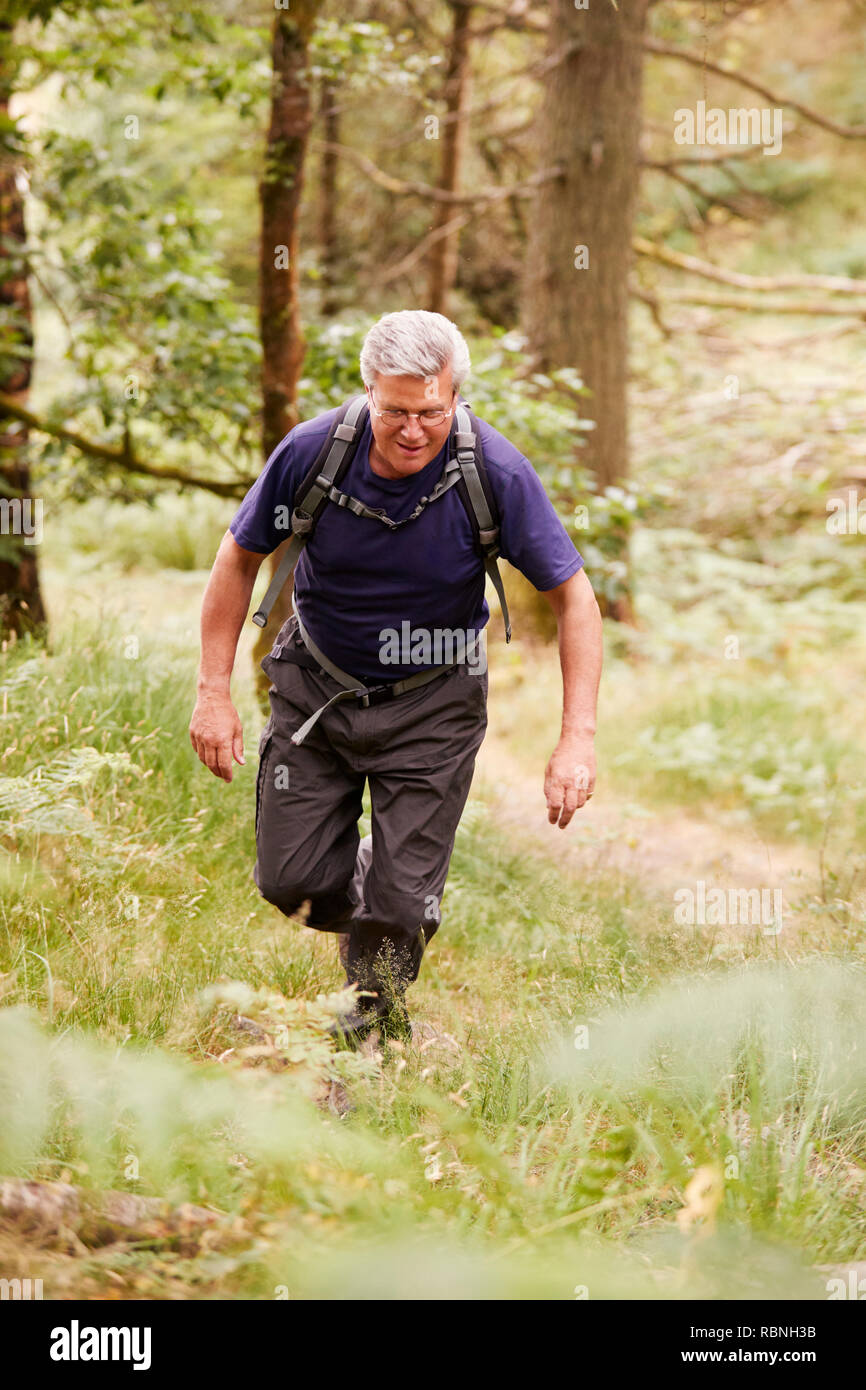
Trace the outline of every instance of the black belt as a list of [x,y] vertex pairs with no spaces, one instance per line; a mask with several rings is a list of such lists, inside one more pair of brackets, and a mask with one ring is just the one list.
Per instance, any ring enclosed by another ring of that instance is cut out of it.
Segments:
[[292,602],[300,636],[308,652],[314,659],[318,667],[344,687],[317,710],[291,737],[294,744],[300,745],[325,711],[335,704],[354,697],[362,708],[379,705],[404,693],[420,688],[462,663],[456,661],[389,683],[381,683],[369,686],[335,665],[317,646],[304,627],[293,596]]

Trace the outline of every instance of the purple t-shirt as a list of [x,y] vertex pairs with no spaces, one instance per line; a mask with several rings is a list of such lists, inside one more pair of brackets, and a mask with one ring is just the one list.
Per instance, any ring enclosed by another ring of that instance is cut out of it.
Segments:
[[[452,488],[405,526],[393,531],[375,519],[364,518],[326,502],[294,572],[297,607],[312,639],[339,668],[364,681],[391,681],[438,663],[384,664],[379,659],[386,629],[401,633],[406,620],[412,629],[480,631],[489,620],[483,563],[475,548],[472,525],[456,489]],[[486,469],[499,508],[501,555],[539,590],[550,590],[575,574],[584,563],[530,463],[511,443],[484,421],[478,421]],[[296,426],[277,446],[229,526],[236,543],[245,550],[269,554],[290,535],[287,523],[298,487],[320,451],[336,412],[330,411]],[[396,522],[410,514],[421,497],[429,494],[443,472],[446,446],[424,469],[405,479],[386,479],[372,472],[368,458],[372,435],[368,416],[362,439],[339,488],[371,507],[383,509]]]

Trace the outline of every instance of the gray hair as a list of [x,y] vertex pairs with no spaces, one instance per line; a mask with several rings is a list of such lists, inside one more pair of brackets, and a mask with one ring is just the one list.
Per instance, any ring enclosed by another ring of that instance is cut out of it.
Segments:
[[424,379],[435,377],[450,365],[454,387],[459,390],[471,370],[470,354],[464,337],[455,324],[443,315],[424,310],[404,310],[387,314],[378,320],[365,335],[360,356],[361,375],[365,386],[373,386],[377,376],[408,376]]

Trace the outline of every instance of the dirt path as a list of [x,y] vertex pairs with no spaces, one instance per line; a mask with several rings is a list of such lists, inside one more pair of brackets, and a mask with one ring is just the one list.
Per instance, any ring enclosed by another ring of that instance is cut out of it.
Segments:
[[708,889],[781,888],[785,926],[797,923],[797,903],[818,887],[816,853],[798,845],[771,843],[758,836],[662,807],[656,811],[621,798],[602,783],[589,804],[577,813],[565,831],[548,824],[543,796],[543,766],[532,772],[512,754],[506,742],[491,728],[482,747],[476,767],[475,789],[493,808],[499,823],[520,842],[528,842],[564,866],[575,869],[611,870],[636,877],[649,894],[671,898],[678,888],[692,887],[701,879]]

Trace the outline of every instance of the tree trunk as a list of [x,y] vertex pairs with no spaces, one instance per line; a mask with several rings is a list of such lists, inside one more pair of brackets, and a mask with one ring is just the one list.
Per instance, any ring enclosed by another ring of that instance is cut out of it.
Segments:
[[[5,639],[44,628],[46,617],[39,585],[36,548],[32,542],[41,532],[36,524],[37,507],[33,498],[27,457],[28,429],[20,423],[0,414],[0,502],[3,506],[0,534],[0,638]],[[26,239],[23,198],[17,183],[17,161],[8,148],[0,148],[0,309],[17,311],[18,325],[7,333],[0,376],[0,389],[22,405],[26,405],[31,380],[32,312],[26,271],[16,259],[15,248],[25,249]],[[11,52],[12,24],[0,22],[0,124],[8,128],[13,72]]]
[[272,53],[273,70],[271,112],[263,175],[260,186],[261,218],[260,275],[260,327],[263,352],[262,376],[263,396],[263,448],[267,457],[298,420],[296,394],[305,348],[298,303],[299,213],[303,181],[303,166],[311,122],[311,103],[307,69],[308,44],[321,0],[294,0],[291,11],[278,11],[274,22]]
[[[263,175],[260,186],[261,220],[260,273],[260,329],[262,345],[263,451],[266,458],[298,421],[297,389],[306,347],[299,315],[299,217],[305,157],[312,117],[308,67],[308,45],[322,0],[292,0],[291,10],[278,10],[274,22],[272,48],[272,101]],[[254,648],[257,684],[261,687],[264,678],[259,675],[258,663],[270,648],[272,637],[291,609],[286,591],[275,603],[269,628],[260,633]],[[270,570],[273,574],[286,543],[271,556]]]
[[[339,247],[337,229],[337,191],[338,157],[336,149],[328,149],[323,152],[320,171],[319,196],[319,246],[322,292],[320,310],[323,317],[331,317],[338,311],[339,303],[336,287],[339,270]],[[340,126],[335,82],[324,78],[321,89],[320,110],[324,140],[330,147],[339,144]]]
[[[443,191],[454,193],[459,191],[461,171],[468,134],[471,93],[470,28],[471,0],[447,0],[452,13],[452,37],[444,93],[448,118],[443,124],[441,167],[437,185]],[[451,295],[457,279],[459,244],[459,227],[434,239],[429,256],[428,306],[431,311],[445,314],[449,313]],[[453,204],[437,201],[431,230],[434,234],[442,230],[456,216],[457,210]]]
[[[586,408],[595,425],[580,456],[593,469],[599,491],[627,475],[628,278],[639,171],[642,89],[642,44],[649,0],[630,0],[615,10],[608,0],[592,0],[591,9],[576,9],[572,0],[552,0],[550,11],[550,53],[564,56],[549,72],[540,118],[539,165],[563,167],[562,177],[541,186],[534,201],[523,293],[523,320],[534,364],[540,369],[575,368],[592,392]],[[626,598],[615,616],[628,617],[630,609]]]

